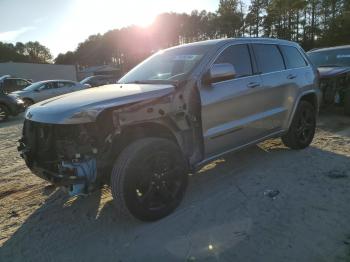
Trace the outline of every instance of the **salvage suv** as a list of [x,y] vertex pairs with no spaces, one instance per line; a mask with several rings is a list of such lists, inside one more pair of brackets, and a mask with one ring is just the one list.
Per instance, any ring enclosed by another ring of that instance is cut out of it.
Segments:
[[179,46],[158,52],[134,68],[115,84],[81,91],[47,100],[31,106],[26,112],[22,138],[18,148],[27,165],[34,174],[56,185],[66,187],[71,195],[88,193],[104,184],[110,184],[115,205],[122,214],[131,215],[143,221],[157,220],[171,213],[180,203],[187,185],[188,175],[219,156],[260,142],[268,138],[281,137],[285,145],[293,149],[302,149],[308,146],[313,139],[320,100],[317,72],[301,48],[295,43],[281,40],[241,38],[236,39],[212,40]]
[[335,105],[342,106],[346,115],[350,116],[350,45],[347,46],[340,46],[327,48],[313,49],[307,53],[311,61],[318,69],[320,76],[320,87],[322,94],[322,106]]

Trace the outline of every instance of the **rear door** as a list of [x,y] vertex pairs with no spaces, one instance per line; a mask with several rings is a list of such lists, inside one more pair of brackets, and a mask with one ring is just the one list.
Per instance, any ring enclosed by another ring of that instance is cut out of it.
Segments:
[[288,93],[291,87],[288,78],[289,72],[287,72],[284,60],[280,50],[278,46],[274,44],[264,44],[256,43],[252,44],[256,60],[258,72],[261,76],[263,85],[260,89],[261,93],[260,95],[263,97],[260,124],[261,129],[266,135],[281,130],[284,122],[287,116],[287,111],[288,107],[286,103],[288,99]]
[[41,101],[52,97],[56,96],[56,83],[54,82],[46,82],[39,87],[37,91],[33,91],[33,93],[32,94],[35,102]]
[[78,90],[74,82],[64,81],[59,81],[61,82],[57,82],[57,92],[56,90],[57,95],[60,95],[70,93]]
[[258,96],[258,88],[262,85],[260,76],[254,74],[249,46],[246,44],[237,44],[229,46],[221,52],[221,53],[213,63],[231,63],[235,69],[237,74],[234,79],[214,83],[206,85],[202,84],[200,91],[202,107],[202,124],[205,146],[205,153],[207,158],[239,146],[243,145],[259,136],[259,127],[254,124],[263,106],[262,101]]
[[[279,45],[285,60],[287,69],[285,76],[288,83],[288,91],[287,89],[288,95],[293,99],[288,99],[284,102],[287,104],[287,108],[289,108],[288,116],[292,115],[293,106],[293,102],[295,102],[299,93],[301,89],[313,88],[315,80],[315,75],[312,67],[308,63],[302,53],[297,47],[285,45]],[[288,123],[288,119],[286,118],[286,124]]]

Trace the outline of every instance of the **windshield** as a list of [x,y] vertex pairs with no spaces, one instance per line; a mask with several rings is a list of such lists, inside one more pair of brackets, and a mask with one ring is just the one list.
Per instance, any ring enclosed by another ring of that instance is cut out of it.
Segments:
[[37,82],[35,83],[30,85],[23,89],[23,91],[32,91],[37,90],[40,86],[44,84],[46,82]]
[[1,76],[0,77],[0,81],[1,81],[12,76],[8,75],[3,75]]
[[81,84],[85,84],[87,83],[92,79],[97,77],[95,76],[90,76],[88,77],[87,77],[80,81]]
[[328,66],[332,67],[337,66],[341,67],[344,66],[350,66],[350,48],[346,48],[348,49],[338,49],[323,51],[317,51],[309,53],[308,54],[309,57],[313,64],[317,66],[318,67],[324,67]]
[[208,45],[203,45],[199,46],[185,46],[159,52],[144,61],[133,69],[117,82],[119,83],[156,82],[163,83],[167,81],[171,82],[185,80],[188,75],[195,67],[209,50],[210,46]]

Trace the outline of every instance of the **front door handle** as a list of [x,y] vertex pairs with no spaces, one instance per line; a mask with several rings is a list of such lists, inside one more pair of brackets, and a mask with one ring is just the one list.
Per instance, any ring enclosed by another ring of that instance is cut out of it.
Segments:
[[260,83],[256,82],[251,82],[247,84],[247,87],[250,88],[255,88],[260,86]]
[[297,76],[293,74],[291,74],[286,77],[289,79],[293,79],[297,78]]

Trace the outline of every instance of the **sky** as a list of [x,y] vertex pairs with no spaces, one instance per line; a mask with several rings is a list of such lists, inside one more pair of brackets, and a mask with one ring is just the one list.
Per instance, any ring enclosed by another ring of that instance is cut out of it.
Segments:
[[157,14],[164,12],[184,12],[189,13],[194,9],[211,11],[213,12],[217,10],[219,4],[219,0],[0,0],[1,19],[0,26],[0,41],[13,43],[17,42],[38,41],[49,48],[51,52],[54,56],[67,51],[72,51],[76,49],[78,43],[82,42],[90,35],[100,33],[134,24],[141,26],[146,26],[152,23]]

